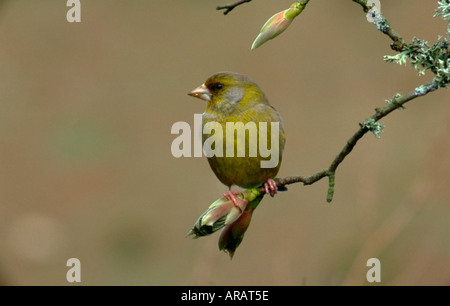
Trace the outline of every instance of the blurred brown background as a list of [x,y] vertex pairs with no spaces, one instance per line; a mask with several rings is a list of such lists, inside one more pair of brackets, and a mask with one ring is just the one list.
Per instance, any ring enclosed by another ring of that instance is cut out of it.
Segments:
[[[193,114],[204,112],[204,102],[185,95],[216,71],[229,70],[250,75],[262,88],[283,117],[287,134],[286,150],[279,176],[310,175],[328,166],[361,122],[396,93],[407,93],[433,76],[418,77],[412,67],[383,63],[383,55],[395,53],[389,49],[390,40],[368,23],[360,6],[350,1],[312,1],[284,34],[254,51],[249,48],[267,18],[294,2],[261,0],[242,5],[225,17],[214,8],[226,0],[153,1],[133,0],[82,0],[82,23],[73,24],[66,22],[66,1],[0,1],[0,285],[66,285],[67,259],[75,257],[81,260],[81,285],[366,285],[367,259],[375,257],[381,260],[382,285],[450,285],[450,188],[449,90],[443,89],[416,100],[381,121],[387,125],[380,140],[368,133],[338,169],[335,196],[332,204],[326,204],[327,180],[308,186],[292,185],[287,192],[263,200],[243,241],[232,260],[217,248],[218,234],[197,240],[184,237],[197,218],[225,189],[211,171],[205,158],[174,158],[171,154],[171,126],[178,121],[193,123]],[[382,10],[395,29],[409,42],[414,35],[434,43],[438,34],[445,33],[445,22],[433,16],[437,1],[382,1]]]

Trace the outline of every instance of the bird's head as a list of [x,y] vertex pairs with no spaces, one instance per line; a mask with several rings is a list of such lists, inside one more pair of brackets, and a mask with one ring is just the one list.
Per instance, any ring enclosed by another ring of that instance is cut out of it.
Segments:
[[265,96],[257,84],[252,81],[249,77],[238,73],[230,72],[219,72],[208,78],[206,82],[187,94],[199,98],[208,102],[208,108],[220,111],[226,114],[242,111],[259,103],[267,103]]

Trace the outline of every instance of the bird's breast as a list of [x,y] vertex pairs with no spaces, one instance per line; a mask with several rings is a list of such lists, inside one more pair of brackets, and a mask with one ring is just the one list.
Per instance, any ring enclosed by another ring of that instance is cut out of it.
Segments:
[[[266,116],[262,114],[248,112],[235,116],[226,116],[212,112],[203,114],[203,147],[205,154],[212,169],[221,182],[227,186],[236,185],[246,188],[254,187],[264,183],[267,179],[275,177],[278,172],[281,162],[282,151],[284,147],[284,132],[281,122],[275,121],[276,116]],[[267,167],[263,166],[265,162],[271,161],[273,158],[273,163]],[[279,130],[273,132],[273,123]],[[276,138],[274,143],[273,135]]]

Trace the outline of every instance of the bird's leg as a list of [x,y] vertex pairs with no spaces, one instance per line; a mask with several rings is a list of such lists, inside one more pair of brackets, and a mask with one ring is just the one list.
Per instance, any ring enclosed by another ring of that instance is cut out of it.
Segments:
[[232,192],[231,187],[229,187],[229,190],[224,193],[224,196],[232,201],[235,205],[237,207],[243,212],[245,210],[247,203],[248,202],[244,200],[239,197],[235,197],[238,195],[243,195],[242,191],[241,190],[233,191]]
[[273,179],[268,179],[264,184],[265,193],[268,194],[270,194],[271,197],[274,197],[278,190],[276,183]]

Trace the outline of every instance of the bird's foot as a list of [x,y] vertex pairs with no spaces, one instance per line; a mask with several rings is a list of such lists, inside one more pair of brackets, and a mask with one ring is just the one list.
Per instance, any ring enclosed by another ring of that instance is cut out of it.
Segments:
[[239,197],[236,196],[240,195],[244,195],[243,194],[241,190],[233,191],[229,190],[224,193],[224,196],[232,201],[235,205],[237,207],[243,212],[245,209],[248,202]]
[[268,179],[264,184],[265,193],[268,194],[270,194],[271,197],[274,197],[278,190],[276,183],[273,179]]

